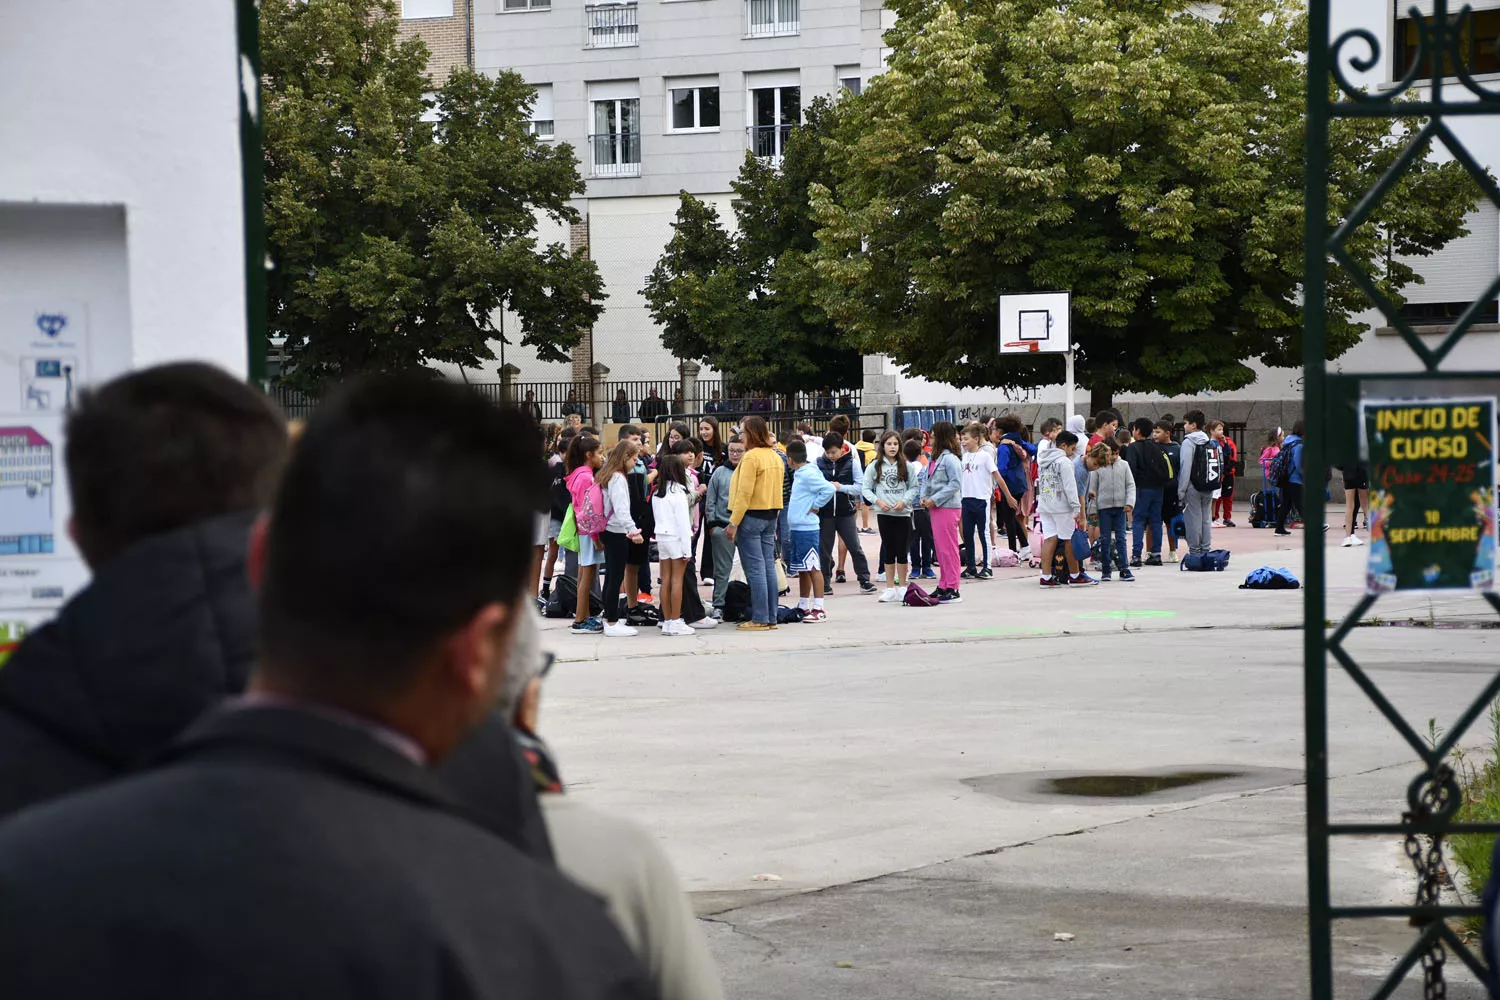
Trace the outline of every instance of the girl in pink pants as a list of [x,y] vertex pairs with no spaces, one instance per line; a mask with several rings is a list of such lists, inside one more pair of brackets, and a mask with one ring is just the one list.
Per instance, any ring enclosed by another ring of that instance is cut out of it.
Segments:
[[932,458],[920,502],[930,513],[936,554],[940,564],[939,586],[933,595],[943,604],[958,603],[962,600],[959,589],[960,573],[959,532],[962,468],[957,430],[951,422],[939,421],[932,426]]

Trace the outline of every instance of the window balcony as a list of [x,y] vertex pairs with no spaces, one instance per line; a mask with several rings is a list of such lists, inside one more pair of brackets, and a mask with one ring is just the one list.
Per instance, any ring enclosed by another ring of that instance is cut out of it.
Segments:
[[587,40],[586,47],[593,49],[638,46],[639,40],[638,4],[634,2],[624,3],[599,3],[586,5]]
[[757,158],[767,160],[774,166],[779,166],[792,129],[797,126],[788,124],[765,126],[751,126],[747,128],[750,149]]
[[591,176],[598,178],[637,177],[641,172],[641,137],[639,132],[625,133],[597,134],[590,136],[591,155]]
[[800,11],[799,0],[747,0],[748,37],[769,37],[800,35]]

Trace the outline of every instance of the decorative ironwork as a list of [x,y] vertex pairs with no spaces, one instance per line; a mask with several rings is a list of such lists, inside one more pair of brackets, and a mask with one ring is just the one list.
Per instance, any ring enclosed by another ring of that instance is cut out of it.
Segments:
[[[1348,71],[1365,74],[1383,63],[1380,38],[1365,28],[1351,29],[1330,42],[1329,0],[1312,0],[1309,6],[1304,341],[1307,415],[1321,431],[1309,434],[1304,451],[1306,481],[1322,482],[1331,450],[1355,434],[1347,420],[1341,426],[1336,396],[1345,410],[1364,384],[1500,378],[1500,372],[1451,372],[1441,367],[1500,292],[1500,276],[1444,330],[1441,341],[1430,347],[1346,249],[1348,241],[1417,160],[1441,145],[1460,163],[1489,201],[1500,208],[1500,189],[1448,126],[1450,116],[1500,115],[1500,93],[1477,83],[1466,62],[1460,41],[1472,26],[1473,10],[1466,4],[1450,19],[1449,0],[1434,0],[1430,18],[1411,6],[1406,13],[1417,39],[1400,79],[1371,93],[1354,84]],[[1429,744],[1399,712],[1345,646],[1347,638],[1379,598],[1366,595],[1330,635],[1326,633],[1326,573],[1322,533],[1323,508],[1315,503],[1305,514],[1305,698],[1310,975],[1313,1000],[1332,998],[1332,920],[1404,916],[1421,932],[1373,996],[1388,998],[1419,962],[1423,968],[1424,996],[1445,996],[1444,963],[1451,954],[1486,981],[1485,967],[1446,922],[1452,918],[1479,915],[1478,906],[1443,905],[1443,841],[1455,833],[1500,833],[1500,823],[1455,823],[1462,796],[1447,757],[1500,692],[1500,672],[1437,741]],[[1329,817],[1327,742],[1327,674],[1331,657],[1408,745],[1423,767],[1408,788],[1408,808],[1399,823],[1331,823]],[[1395,328],[1423,368],[1421,372],[1332,377],[1326,371],[1326,287],[1331,257]],[[1421,124],[1388,170],[1337,227],[1327,224],[1328,132],[1331,119],[1371,116]],[[1419,881],[1416,899],[1408,906],[1332,906],[1329,851],[1332,836],[1402,836]],[[1483,598],[1500,614],[1500,595],[1484,593]]]

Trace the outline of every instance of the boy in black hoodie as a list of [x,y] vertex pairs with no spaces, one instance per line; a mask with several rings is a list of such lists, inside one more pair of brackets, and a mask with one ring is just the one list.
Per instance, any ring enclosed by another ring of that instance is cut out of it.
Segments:
[[1153,424],[1151,420],[1143,417],[1134,421],[1131,426],[1132,441],[1123,451],[1123,455],[1134,476],[1137,496],[1133,519],[1131,567],[1142,567],[1143,536],[1148,528],[1152,531],[1153,549],[1146,561],[1146,565],[1161,565],[1161,549],[1164,527],[1164,502],[1165,492],[1171,481],[1166,458],[1160,445],[1152,440]]
[[[817,460],[817,466],[827,480],[834,483],[838,490],[833,501],[820,510],[820,553],[821,565],[830,567],[835,533],[842,539],[854,563],[854,569],[862,594],[874,594],[877,588],[872,584],[868,564],[857,532],[855,498],[862,494],[862,478],[856,477],[854,452],[846,448],[842,435],[832,431],[823,438],[824,455]],[[832,592],[825,576],[825,595]]]
[[[639,426],[626,424],[619,429],[618,440],[633,439],[641,450],[633,470],[626,475],[631,501],[631,517],[642,533],[643,544],[631,545],[625,572],[624,588],[628,609],[635,609],[641,601],[651,602],[650,550],[654,532],[654,519],[651,506],[650,491],[657,472],[648,466],[643,431]],[[627,624],[636,625],[644,622],[632,621],[627,611]]]

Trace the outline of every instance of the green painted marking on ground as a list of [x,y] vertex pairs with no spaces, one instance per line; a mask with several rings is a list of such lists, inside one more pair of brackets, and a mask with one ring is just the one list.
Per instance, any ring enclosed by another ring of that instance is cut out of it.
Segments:
[[1102,620],[1129,621],[1168,618],[1176,616],[1176,612],[1169,610],[1147,609],[1115,609],[1106,611],[1078,613],[1075,617],[1086,620]]

